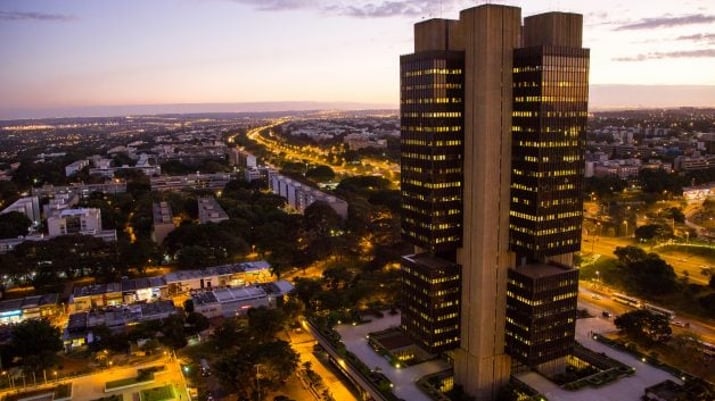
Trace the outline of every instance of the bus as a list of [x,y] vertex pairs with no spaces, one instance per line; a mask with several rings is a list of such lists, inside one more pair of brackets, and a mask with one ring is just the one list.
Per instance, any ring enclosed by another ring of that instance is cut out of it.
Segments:
[[616,302],[617,302],[637,308],[640,308],[641,304],[640,300],[634,297],[628,296],[624,294],[618,293],[613,293],[612,295],[612,299]]
[[667,317],[670,321],[674,319],[676,315],[674,311],[664,308],[652,304],[646,303],[643,304],[643,309],[653,312],[653,313]]
[[710,357],[715,357],[715,344],[712,344],[698,339],[698,343],[702,352],[706,355]]

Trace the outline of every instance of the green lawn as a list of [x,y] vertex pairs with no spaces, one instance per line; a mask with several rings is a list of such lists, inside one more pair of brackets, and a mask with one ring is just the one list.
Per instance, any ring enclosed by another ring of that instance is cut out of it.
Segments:
[[135,377],[120,379],[106,382],[105,387],[108,390],[121,387],[150,381],[154,379],[153,372],[149,372],[143,375]]
[[165,401],[170,400],[175,398],[174,389],[172,385],[164,385],[166,386],[156,387],[140,391],[140,401]]

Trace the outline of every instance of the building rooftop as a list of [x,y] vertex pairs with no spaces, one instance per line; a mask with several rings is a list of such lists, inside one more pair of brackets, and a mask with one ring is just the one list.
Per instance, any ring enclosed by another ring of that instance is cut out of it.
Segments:
[[572,269],[568,267],[552,264],[534,263],[536,264],[529,264],[518,267],[514,269],[523,275],[535,279],[563,273]]
[[144,289],[160,287],[166,285],[166,282],[163,275],[158,277],[139,278],[131,279],[123,279],[121,283],[122,291],[124,292],[133,291],[141,289]]
[[23,297],[25,298],[12,299],[0,301],[0,313],[14,311],[22,309],[26,309],[51,304],[57,304],[59,298],[59,294],[55,293],[38,295]]
[[75,287],[73,290],[73,296],[76,297],[96,295],[104,294],[114,292],[122,292],[122,284],[117,282],[113,282],[111,283],[87,285],[89,286]]
[[267,295],[265,291],[260,286],[252,286],[248,287],[224,288],[213,290],[214,295],[218,301],[223,303],[227,302],[242,301],[253,299],[261,298]]
[[153,203],[153,220],[154,224],[172,224],[172,211],[171,207],[168,202],[162,201],[163,202]]
[[218,203],[215,198],[211,197],[202,197],[198,199],[198,209],[199,220],[202,224],[208,222],[216,222],[228,219],[228,215],[221,207]]
[[416,264],[432,268],[448,268],[454,266],[454,264],[444,259],[438,258],[433,257],[426,253],[422,253],[418,254],[406,255],[402,257]]

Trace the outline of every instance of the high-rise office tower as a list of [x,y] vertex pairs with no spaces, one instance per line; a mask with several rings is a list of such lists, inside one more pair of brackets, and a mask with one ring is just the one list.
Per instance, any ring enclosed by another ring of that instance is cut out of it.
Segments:
[[455,382],[480,400],[492,399],[514,369],[533,368],[547,373],[557,371],[573,347],[578,273],[572,266],[572,253],[580,248],[582,208],[583,140],[587,114],[589,51],[581,47],[582,17],[576,14],[548,13],[525,18],[523,26],[519,7],[485,5],[461,11],[459,20],[434,19],[415,24],[415,52],[401,57],[401,146],[403,217],[403,237],[415,246],[415,254],[403,257],[403,303],[402,328],[429,352],[449,352],[454,360]]

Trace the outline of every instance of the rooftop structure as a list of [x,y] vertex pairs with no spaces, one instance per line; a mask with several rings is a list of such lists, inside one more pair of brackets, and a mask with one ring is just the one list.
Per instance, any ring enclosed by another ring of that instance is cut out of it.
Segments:
[[198,211],[199,221],[201,224],[212,223],[218,223],[225,220],[228,220],[229,218],[225,211],[221,207],[215,198],[211,197],[201,197],[197,199],[198,205]]
[[41,217],[40,213],[39,200],[37,196],[32,196],[30,197],[23,197],[17,200],[8,206],[0,212],[0,214],[4,214],[12,212],[18,212],[24,214],[31,222],[31,224],[39,224]]

